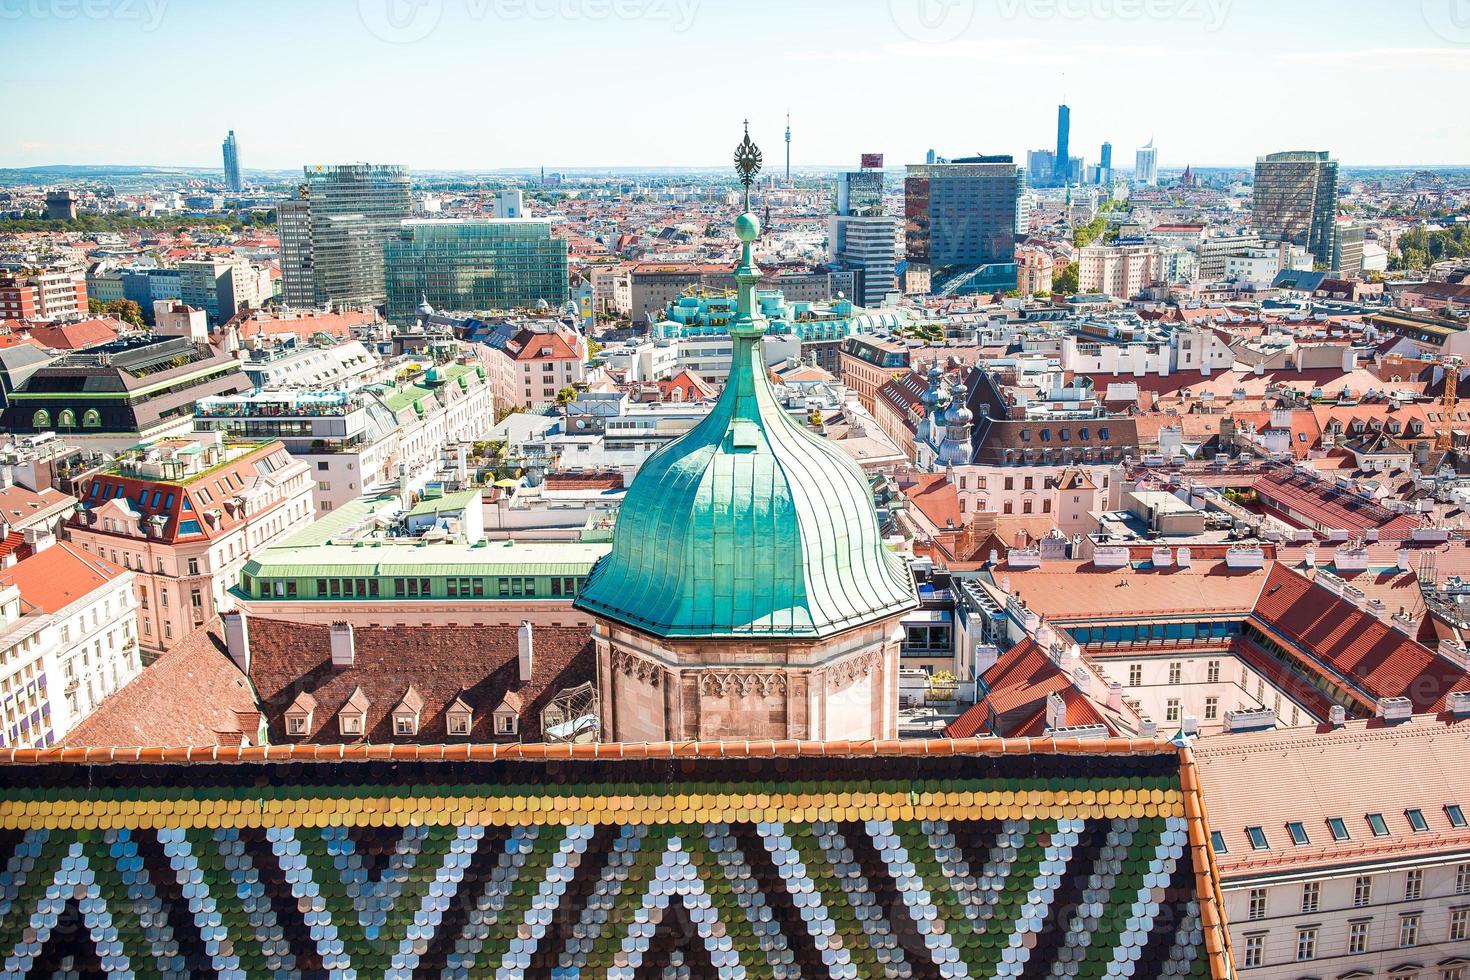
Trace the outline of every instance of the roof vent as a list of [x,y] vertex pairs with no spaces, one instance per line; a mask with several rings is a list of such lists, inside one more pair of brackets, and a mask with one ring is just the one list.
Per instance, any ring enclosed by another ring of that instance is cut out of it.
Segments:
[[1390,697],[1388,698],[1380,698],[1377,703],[1376,714],[1386,722],[1395,723],[1406,721],[1412,716],[1413,708],[1412,703],[1408,697]]
[[352,624],[345,622],[333,622],[330,627],[330,644],[332,667],[339,670],[352,668],[355,663],[355,642]]
[[1346,709],[1343,705],[1335,704],[1330,708],[1329,715],[1329,723],[1335,728],[1340,728],[1344,726],[1346,722]]

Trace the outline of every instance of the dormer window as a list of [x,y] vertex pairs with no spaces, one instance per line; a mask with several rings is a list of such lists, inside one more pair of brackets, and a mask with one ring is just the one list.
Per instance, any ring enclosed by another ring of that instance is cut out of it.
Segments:
[[285,714],[286,728],[288,736],[298,738],[306,737],[312,732],[314,712],[316,705],[315,701],[310,694],[302,692],[287,709]]
[[508,713],[497,713],[495,716],[495,730],[497,735],[514,735],[517,731],[517,719],[515,715]]
[[516,736],[519,731],[519,717],[521,709],[521,703],[520,696],[514,692],[509,692],[493,712],[493,725],[494,733],[498,736]]
[[461,698],[457,698],[446,710],[446,728],[449,736],[464,738],[469,737],[473,723],[473,714],[468,704]]
[[361,687],[357,687],[339,712],[338,716],[339,732],[342,737],[360,737],[364,734],[367,709],[370,703]]
[[423,702],[415,687],[410,685],[403,698],[392,712],[394,734],[398,737],[412,737],[418,734]]

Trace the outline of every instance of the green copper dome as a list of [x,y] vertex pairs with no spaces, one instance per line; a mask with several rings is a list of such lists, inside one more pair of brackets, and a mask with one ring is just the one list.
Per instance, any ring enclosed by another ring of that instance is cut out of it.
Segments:
[[641,468],[621,507],[611,552],[594,567],[574,603],[580,608],[655,635],[686,637],[820,637],[882,619],[917,605],[913,581],[904,560],[884,546],[867,479],[848,455],[789,417],[772,390],[760,348],[766,321],[753,315],[753,289],[760,276],[749,255],[755,216],[745,214],[737,225],[745,248],[737,273],[740,312],[730,327],[734,353],[727,385],[709,415],[686,435],[656,452]]

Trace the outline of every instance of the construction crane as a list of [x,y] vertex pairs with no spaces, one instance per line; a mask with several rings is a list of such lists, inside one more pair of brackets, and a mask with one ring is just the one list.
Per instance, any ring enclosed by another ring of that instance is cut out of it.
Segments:
[[1444,372],[1444,385],[1441,403],[1440,422],[1435,444],[1436,451],[1446,452],[1454,449],[1454,431],[1453,426],[1454,414],[1457,403],[1457,389],[1461,364],[1460,358],[1447,356],[1439,359]]

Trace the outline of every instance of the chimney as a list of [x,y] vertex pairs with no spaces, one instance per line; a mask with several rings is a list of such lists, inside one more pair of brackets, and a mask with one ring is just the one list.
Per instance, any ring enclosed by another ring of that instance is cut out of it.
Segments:
[[1187,714],[1183,716],[1181,730],[1185,735],[1192,736],[1197,736],[1199,728],[1197,717],[1192,714]]
[[532,676],[534,663],[534,652],[533,627],[531,621],[523,621],[518,630],[518,644],[519,678],[522,683],[530,682]]
[[248,625],[245,614],[240,610],[226,612],[223,618],[224,622],[227,653],[242,673],[249,675],[251,660]]
[[1157,738],[1158,730],[1157,722],[1147,717],[1143,717],[1140,722],[1139,733],[1140,737],[1147,738]]
[[0,489],[8,489],[14,485],[14,471],[12,466],[8,465],[4,465],[0,467]]
[[1335,704],[1330,708],[1329,715],[1329,722],[1333,728],[1340,728],[1344,726],[1346,721],[1346,710],[1343,705]]
[[1410,554],[1407,548],[1400,548],[1397,552],[1397,569],[1402,572],[1406,572],[1410,570]]
[[1408,697],[1387,697],[1378,699],[1376,710],[1377,716],[1389,723],[1397,723],[1409,720],[1412,715],[1412,703]]
[[1049,732],[1065,726],[1066,712],[1066,706],[1064,701],[1058,694],[1052,694],[1047,697],[1046,714],[1046,727]]
[[1316,550],[1315,545],[1310,544],[1305,548],[1303,564],[1307,568],[1314,568],[1316,564]]
[[1192,555],[1189,547],[1185,546],[1177,549],[1177,564],[1179,568],[1187,568],[1191,567],[1192,561]]
[[1458,717],[1470,716],[1470,691],[1455,691],[1446,696],[1446,710]]
[[1123,704],[1123,685],[1119,682],[1114,681],[1109,684],[1108,689],[1107,706],[1110,710],[1117,711],[1121,711]]
[[975,659],[974,672],[976,677],[982,676],[998,661],[999,655],[998,648],[993,645],[977,644],[975,648]]
[[1470,671],[1470,653],[1465,646],[1453,639],[1446,638],[1439,641],[1438,646],[1438,652],[1440,656],[1448,660],[1462,671]]
[[345,622],[333,622],[330,627],[330,644],[332,667],[337,670],[352,668],[355,663],[355,642],[352,624]]

